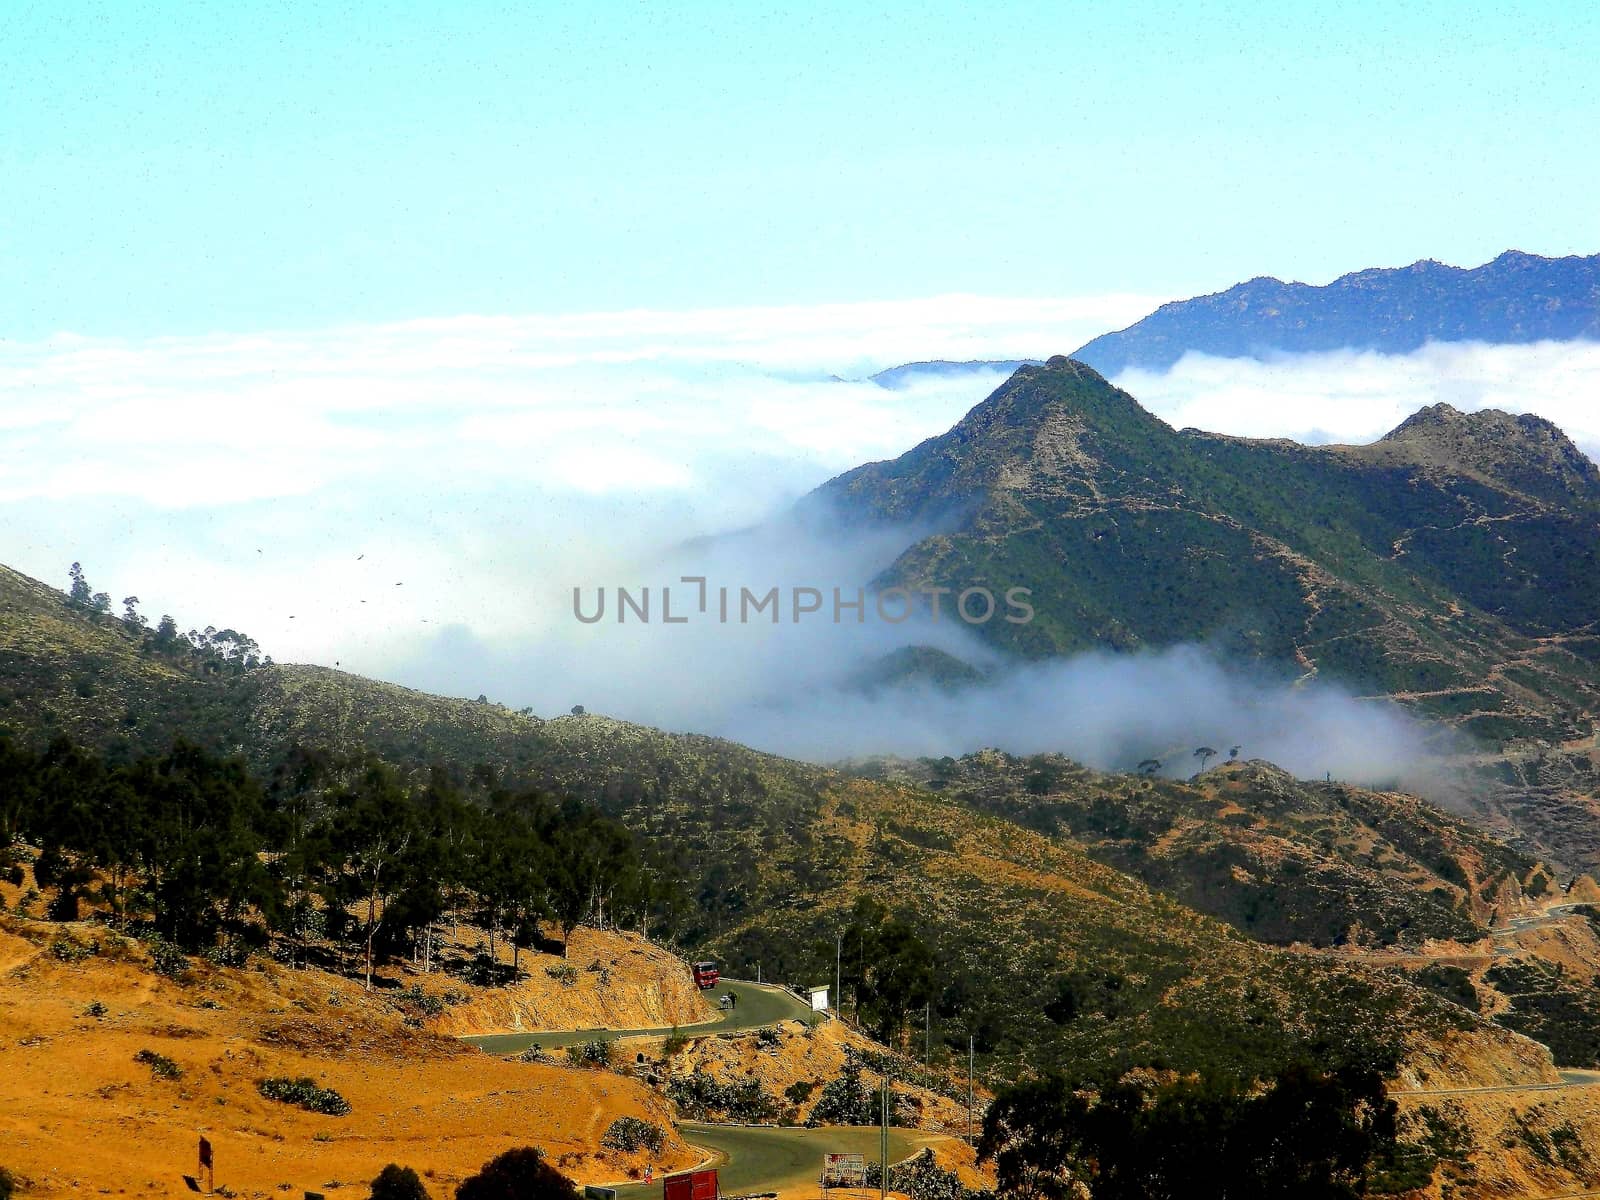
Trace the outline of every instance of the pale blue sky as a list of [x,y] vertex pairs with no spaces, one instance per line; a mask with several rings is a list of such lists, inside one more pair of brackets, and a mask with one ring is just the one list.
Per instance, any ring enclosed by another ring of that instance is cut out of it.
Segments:
[[1345,270],[1432,257],[1471,266],[1510,246],[1550,254],[1600,251],[1599,12],[1594,5],[1036,5],[776,6],[615,3],[201,4],[0,3],[0,339],[32,339],[58,330],[136,336],[339,324],[467,313],[539,313],[900,299],[954,292],[1043,298],[1123,291],[1182,296],[1264,272],[1321,282]]

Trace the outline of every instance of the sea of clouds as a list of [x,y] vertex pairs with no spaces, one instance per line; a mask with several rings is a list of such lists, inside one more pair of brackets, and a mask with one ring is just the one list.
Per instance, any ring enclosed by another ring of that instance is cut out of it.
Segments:
[[[250,633],[280,660],[316,661],[416,686],[555,714],[575,704],[668,727],[713,732],[817,760],[873,753],[952,754],[993,744],[1020,751],[1059,750],[1099,766],[1128,765],[1187,746],[1231,744],[1304,773],[1386,783],[1413,776],[1428,733],[1394,709],[1279,677],[1242,677],[1196,648],[1023,667],[1001,661],[959,623],[582,624],[572,617],[572,589],[666,584],[694,572],[750,588],[864,586],[922,531],[903,528],[849,539],[782,520],[794,500],[841,470],[894,455],[947,428],[1002,381],[993,370],[918,379],[891,391],[864,379],[871,371],[909,360],[1048,357],[1148,312],[1161,297],[1107,296],[1048,301],[961,296],[882,304],[533,317],[472,317],[315,331],[122,340],[69,335],[0,347],[0,561],[61,586],[69,563],[82,560],[93,585],[191,626],[230,625]],[[1115,381],[1172,425],[1316,441],[1369,441],[1431,402],[1536,412],[1563,426],[1590,453],[1600,446],[1600,345],[1433,346],[1406,356],[1330,353],[1264,362],[1188,357],[1167,373],[1129,372]],[[841,684],[882,652],[909,645],[934,645],[994,672],[994,683],[958,694],[925,687],[864,694]]]

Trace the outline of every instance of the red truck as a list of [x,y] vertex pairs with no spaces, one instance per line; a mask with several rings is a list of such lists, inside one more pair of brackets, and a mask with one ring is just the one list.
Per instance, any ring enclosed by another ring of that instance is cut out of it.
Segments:
[[720,977],[719,965],[712,961],[701,961],[691,964],[694,981],[700,989],[704,990],[712,988],[718,984]]
[[714,1169],[707,1169],[666,1176],[663,1181],[663,1200],[719,1200],[718,1172]]

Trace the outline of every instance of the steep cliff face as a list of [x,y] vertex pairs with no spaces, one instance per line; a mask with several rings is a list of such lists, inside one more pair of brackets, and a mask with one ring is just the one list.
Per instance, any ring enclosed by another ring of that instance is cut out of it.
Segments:
[[568,957],[522,952],[521,965],[527,976],[512,986],[475,990],[465,1003],[451,1004],[428,1025],[438,1033],[453,1035],[601,1028],[624,1029],[688,1026],[714,1019],[719,1015],[695,985],[681,960],[632,934],[575,929]]

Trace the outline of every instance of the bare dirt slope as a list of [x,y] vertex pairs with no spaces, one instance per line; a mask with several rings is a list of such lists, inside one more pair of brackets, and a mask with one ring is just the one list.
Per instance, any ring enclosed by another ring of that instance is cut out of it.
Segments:
[[[167,1196],[182,1191],[202,1134],[216,1147],[216,1182],[253,1199],[364,1184],[391,1160],[416,1168],[435,1196],[452,1196],[455,1183],[507,1148],[537,1144],[580,1183],[621,1178],[642,1167],[644,1158],[602,1150],[600,1138],[613,1120],[628,1114],[669,1130],[657,1170],[685,1167],[698,1158],[672,1131],[665,1102],[643,1085],[616,1075],[497,1060],[414,1026],[417,1019],[384,995],[320,971],[292,971],[259,959],[251,969],[225,969],[192,962],[181,981],[155,974],[142,946],[91,926],[65,927],[0,916],[0,1163],[22,1179],[31,1198],[84,1190]],[[309,1077],[344,1096],[352,1108],[348,1116],[324,1116],[261,1097],[257,1081],[276,1076]],[[182,1076],[166,1080],[134,1057],[145,1050],[172,1060]],[[100,946],[98,953],[75,962],[65,943]]]
[[[677,957],[632,933],[581,928],[574,931],[567,957],[521,951],[519,966],[525,976],[512,986],[474,991],[467,1002],[452,1004],[428,1025],[436,1032],[452,1035],[579,1029],[622,1029],[687,1026],[716,1019],[719,1014],[695,985],[685,964]],[[442,995],[457,989],[454,981],[425,976],[423,989]],[[496,956],[509,966],[510,956],[503,951]]]

